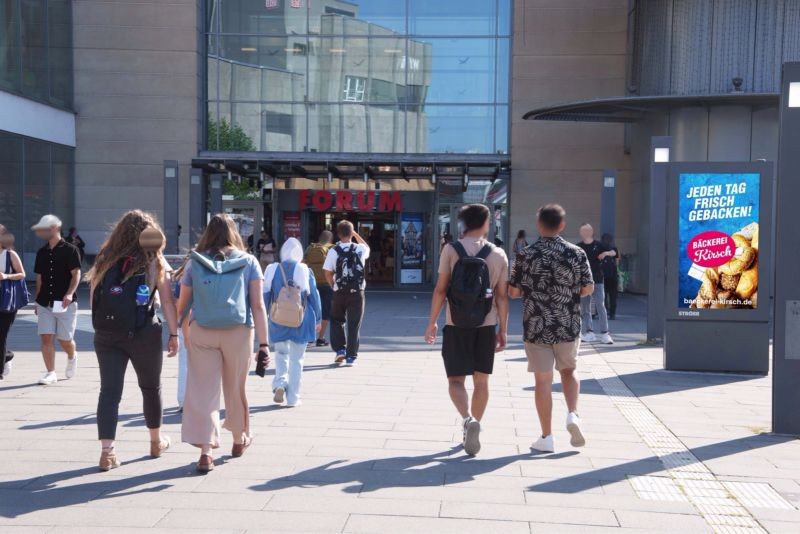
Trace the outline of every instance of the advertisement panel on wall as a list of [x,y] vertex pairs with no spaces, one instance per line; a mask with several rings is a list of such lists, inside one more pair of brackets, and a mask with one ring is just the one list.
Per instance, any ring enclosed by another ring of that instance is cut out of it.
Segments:
[[424,228],[423,215],[420,213],[403,213],[401,220],[400,237],[401,241],[400,246],[401,250],[400,273],[400,280],[401,284],[419,284],[423,283],[424,250]]
[[288,211],[283,213],[283,238],[286,239],[293,237],[300,239],[302,235],[301,218],[300,212],[292,211]]
[[679,177],[678,216],[679,247],[678,252],[678,309],[758,309],[760,200],[761,176],[757,173],[681,173]]

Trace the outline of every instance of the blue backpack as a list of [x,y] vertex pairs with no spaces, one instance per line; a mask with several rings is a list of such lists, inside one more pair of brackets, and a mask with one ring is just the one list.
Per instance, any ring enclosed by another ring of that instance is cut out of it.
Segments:
[[233,251],[228,257],[218,254],[212,258],[193,250],[191,254],[192,266],[192,305],[188,306],[181,323],[190,307],[193,314],[193,319],[201,326],[209,328],[223,328],[242,325],[249,325],[251,321],[251,313],[248,301],[248,281],[244,279],[242,270],[249,265],[248,255],[240,251]]

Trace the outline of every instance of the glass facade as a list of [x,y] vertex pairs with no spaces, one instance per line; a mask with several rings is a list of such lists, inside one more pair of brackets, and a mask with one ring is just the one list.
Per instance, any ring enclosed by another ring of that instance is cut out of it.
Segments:
[[0,223],[7,227],[16,237],[16,247],[23,255],[27,266],[32,265],[34,254],[41,245],[30,228],[42,215],[53,213],[59,216],[67,228],[74,223],[74,149],[68,147],[0,131]]
[[73,100],[72,49],[72,3],[68,0],[7,0],[0,4],[0,89],[61,108],[71,109]]
[[499,154],[508,153],[510,32],[511,0],[268,0],[208,0],[206,18],[207,57],[208,149],[286,152],[329,152]]

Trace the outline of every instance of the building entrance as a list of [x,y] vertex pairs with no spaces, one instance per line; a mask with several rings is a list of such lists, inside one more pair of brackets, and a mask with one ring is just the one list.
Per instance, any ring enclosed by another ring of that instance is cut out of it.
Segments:
[[356,230],[363,239],[370,245],[370,257],[365,266],[366,270],[366,278],[369,284],[373,286],[378,285],[391,286],[395,284],[396,265],[395,261],[397,229],[396,215],[392,213],[329,212],[310,213],[309,222],[310,239],[316,241],[323,230],[328,230],[334,233],[334,241],[336,241],[336,225],[343,220],[348,220],[353,223]]

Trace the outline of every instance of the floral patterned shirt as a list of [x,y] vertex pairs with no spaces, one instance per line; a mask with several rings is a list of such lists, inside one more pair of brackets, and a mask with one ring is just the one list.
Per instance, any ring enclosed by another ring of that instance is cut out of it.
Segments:
[[593,279],[587,256],[581,248],[568,242],[560,237],[543,237],[517,254],[511,272],[509,284],[523,291],[523,324],[525,341],[533,343],[549,345],[573,341],[579,337],[581,329],[580,298],[581,288],[593,284]]

